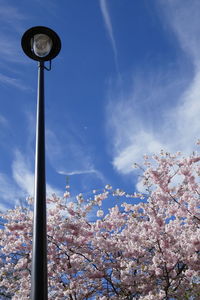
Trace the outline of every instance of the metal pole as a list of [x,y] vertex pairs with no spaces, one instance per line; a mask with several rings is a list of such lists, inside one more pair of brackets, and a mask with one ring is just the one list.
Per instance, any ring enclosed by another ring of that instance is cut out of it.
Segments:
[[39,62],[38,69],[38,84],[37,107],[37,114],[36,137],[36,142],[35,165],[35,189],[34,210],[33,233],[32,263],[31,284],[31,300],[47,300],[48,298],[47,266],[47,246],[46,223],[46,189],[45,166],[45,119],[44,94],[44,62]]

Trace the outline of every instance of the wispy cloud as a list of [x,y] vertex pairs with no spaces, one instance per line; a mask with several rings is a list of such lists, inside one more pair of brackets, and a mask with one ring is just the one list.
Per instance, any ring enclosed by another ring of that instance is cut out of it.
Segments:
[[59,174],[68,176],[79,175],[86,174],[95,173],[95,171],[91,169],[92,170],[75,170],[70,172],[59,170],[61,171],[58,171]]
[[52,130],[46,130],[47,142],[47,156],[53,166],[59,174],[70,176],[77,175],[91,174],[95,174],[99,179],[103,179],[103,175],[95,168],[93,164],[91,155],[88,147],[88,152],[84,145],[84,144],[81,140],[80,136],[75,134],[71,135],[70,133],[65,133],[63,138],[68,143],[63,143],[55,134]]
[[109,39],[111,44],[114,55],[114,59],[117,73],[118,75],[118,79],[121,86],[121,80],[122,82],[119,66],[118,57],[118,53],[115,39],[113,31],[113,28],[109,11],[107,3],[109,1],[105,0],[99,0],[101,12],[103,17],[103,19],[108,36]]
[[95,169],[90,169],[86,170],[75,170],[71,172],[61,171],[63,170],[58,171],[60,170],[57,171],[59,174],[68,176],[79,175],[89,174],[94,175],[103,182],[106,182],[104,175],[99,171]]
[[[132,163],[140,161],[144,153],[154,153],[159,151],[163,148],[168,151],[175,151],[180,150],[184,152],[191,152],[194,148],[195,142],[200,136],[200,124],[199,120],[200,110],[200,54],[199,50],[200,46],[200,32],[198,11],[200,10],[200,1],[194,1],[192,2],[175,0],[177,1],[158,1],[159,12],[166,28],[173,30],[182,49],[189,59],[194,70],[188,74],[188,70],[183,68],[178,70],[160,69],[159,77],[156,72],[151,69],[149,79],[145,71],[144,74],[134,72],[135,78],[131,91],[126,93],[126,97],[120,98],[115,95],[110,96],[110,102],[107,108],[108,124],[108,132],[112,132],[112,136],[110,135],[114,149],[113,162],[114,167],[121,173],[130,173]],[[184,54],[180,52],[180,65],[184,65]]]
[[27,158],[26,160],[25,158],[20,151],[16,150],[15,152],[15,156],[14,160],[12,164],[12,170],[13,178],[22,191],[28,195],[32,196],[34,191],[34,174],[31,170],[30,164]]
[[19,79],[18,78],[10,77],[1,73],[0,74],[0,83],[5,84],[9,86],[10,86],[14,87],[23,91],[31,90],[31,88],[26,85]]
[[18,200],[21,196],[18,189],[15,184],[13,184],[12,180],[6,175],[4,173],[0,173],[0,200],[1,198],[0,205],[0,210],[3,211],[7,209],[8,207],[12,207],[16,204]]
[[19,89],[23,91],[29,90],[31,89],[20,80],[20,76],[19,71],[16,77],[16,68],[15,64],[18,63],[22,64],[26,62],[24,59],[23,53],[20,46],[20,41],[21,35],[24,29],[24,21],[27,20],[28,16],[22,13],[18,6],[12,3],[8,3],[8,1],[0,0],[0,25],[1,29],[0,36],[0,55],[1,59],[0,64],[1,65],[0,82],[3,85]]
[[106,30],[107,30],[108,36],[110,40],[113,50],[115,57],[116,60],[117,58],[117,51],[115,39],[114,37],[112,24],[108,8],[107,4],[107,0],[100,0],[100,6],[104,22]]
[[4,127],[8,127],[9,125],[8,120],[2,115],[0,115],[0,122],[1,128],[3,126]]
[[[162,132],[167,130],[163,124],[164,116],[164,112],[159,108],[160,104],[158,100],[160,98],[161,101],[165,102],[163,95],[168,95],[172,87],[163,84],[160,75],[152,81],[152,75],[148,75],[151,79],[147,80],[147,75],[145,72],[145,80],[142,73],[133,83],[134,88],[132,88],[130,92],[127,92],[126,97],[120,97],[115,93],[109,96],[110,98],[107,108],[107,133],[110,141],[112,141],[112,147],[108,147],[113,150],[111,154],[113,157],[113,165],[119,173],[127,174],[133,170],[131,166],[135,162],[140,161],[144,153],[155,152],[166,146],[166,140],[162,138]],[[158,129],[157,121],[160,125],[160,133]],[[144,85],[144,79],[145,81],[145,88]]]
[[[1,7],[0,14],[0,22],[3,26],[3,29],[7,28],[6,29],[8,30],[10,26],[10,28],[15,31],[20,32],[21,28],[22,21],[26,20],[27,19],[27,15],[23,14],[19,9],[17,6],[8,4],[8,2],[3,0],[1,0],[0,3]],[[7,24],[6,25],[6,26],[3,25]]]
[[18,6],[13,3],[9,5],[8,1],[0,0],[0,24],[1,28],[0,37],[0,47],[1,63],[5,61],[5,62],[18,63],[22,63],[23,61],[23,57],[21,49],[19,43],[21,35],[24,29],[24,21],[28,19],[28,16],[22,13],[22,10],[19,9]]
[[[29,196],[33,196],[34,194],[34,173],[31,167],[29,159],[22,154],[19,150],[15,150],[15,156],[14,160],[12,164],[12,172],[13,178],[18,187],[24,195]],[[47,196],[51,196],[54,193],[59,196],[62,196],[63,192],[47,183],[46,188]]]
[[182,50],[186,52],[194,63],[194,66],[199,65],[200,61],[199,62],[200,57],[199,50],[200,42],[199,31],[200,33],[199,24],[199,16],[200,2],[197,0],[190,1],[184,0],[174,0],[176,1],[171,0],[167,1],[161,0],[157,0],[157,4],[158,10],[160,17],[167,21],[164,25],[170,26],[176,35],[179,44],[182,48]]
[[[34,196],[34,174],[31,168],[29,159],[18,150],[16,149],[14,159],[12,165],[12,177],[10,177],[4,173],[0,173],[0,211],[4,211],[9,208],[13,208],[14,206],[24,202],[27,196]],[[47,183],[46,186],[46,193],[49,198],[53,193],[60,197],[64,196],[63,195],[63,191],[60,190]]]
[[6,35],[6,33],[1,33],[0,38],[0,48],[1,62],[2,64],[2,60],[8,63],[8,62],[15,63],[22,63],[23,61],[19,46],[18,40],[14,37],[9,35]]

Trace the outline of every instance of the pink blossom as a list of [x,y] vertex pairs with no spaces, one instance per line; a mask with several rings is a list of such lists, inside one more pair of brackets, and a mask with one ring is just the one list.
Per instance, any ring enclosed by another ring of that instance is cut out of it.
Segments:
[[98,210],[97,213],[97,217],[102,217],[104,214],[103,210]]
[[[196,154],[186,158],[181,158],[180,153],[172,154],[162,151],[160,155],[149,157],[145,156],[143,178],[148,194],[142,195],[148,200],[135,205],[135,198],[142,196],[137,193],[127,193],[119,189],[113,189],[108,185],[101,193],[93,195],[93,199],[85,199],[80,193],[75,200],[70,197],[68,186],[65,195],[69,200],[59,198],[54,195],[47,200],[48,208],[48,223],[47,227],[48,241],[48,257],[49,299],[69,299],[74,300],[90,299],[113,300],[135,298],[142,300],[153,300],[198,298],[200,293],[200,286],[199,282],[200,274],[200,233],[199,229],[200,221],[200,182],[199,178],[200,158]],[[33,214],[28,205],[27,208],[17,207],[0,215],[5,224],[0,230],[1,264],[0,272],[1,286],[5,287],[4,295],[11,295],[12,299],[30,299],[30,281],[32,238],[32,222]],[[103,210],[103,202],[116,195],[116,204],[120,196],[126,196],[126,201],[120,207],[116,205],[108,210],[107,215]],[[94,216],[98,206],[97,217],[94,221]]]

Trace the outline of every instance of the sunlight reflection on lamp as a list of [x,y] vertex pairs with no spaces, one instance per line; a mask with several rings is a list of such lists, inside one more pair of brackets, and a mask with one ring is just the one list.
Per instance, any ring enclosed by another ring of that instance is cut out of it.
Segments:
[[48,35],[44,34],[35,34],[32,40],[32,49],[36,56],[37,55],[39,57],[43,57],[47,56],[50,52],[52,48],[52,41]]

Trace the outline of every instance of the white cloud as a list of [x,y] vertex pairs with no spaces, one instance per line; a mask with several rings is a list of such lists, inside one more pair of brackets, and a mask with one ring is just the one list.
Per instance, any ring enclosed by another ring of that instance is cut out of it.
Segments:
[[47,181],[46,186],[46,193],[47,197],[50,197],[54,194],[56,194],[56,196],[61,197],[63,197],[64,191],[65,190],[61,190],[49,184],[48,183]]
[[[92,159],[89,153],[88,149],[88,153],[80,137],[74,133],[73,137],[70,133],[65,133],[65,138],[66,143],[62,143],[60,139],[56,136],[52,130],[47,130],[46,133],[47,151],[47,156],[52,165],[56,170],[60,174],[70,176],[74,175],[95,174],[98,179],[103,180],[104,178],[100,171],[96,170],[93,164]],[[62,134],[60,131],[60,137]]]
[[[143,154],[159,152],[162,149],[173,152],[179,150],[187,153],[193,151],[196,141],[200,136],[200,124],[199,120],[200,110],[200,34],[199,17],[200,1],[183,1],[175,0],[173,1],[158,1],[161,6],[161,18],[165,24],[170,24],[170,28],[175,32],[177,39],[193,66],[193,73],[188,81],[188,73],[181,73],[184,69],[175,72],[171,70],[161,69],[159,75],[152,70],[150,75],[134,72],[135,78],[131,92],[127,92],[127,97],[120,98],[115,95],[110,96],[109,104],[107,108],[108,130],[108,135],[111,140],[114,149],[113,154],[113,166],[120,172],[124,174],[129,174],[132,170],[131,166],[133,162],[140,162],[142,158]],[[180,63],[184,56],[180,54]]]
[[4,127],[8,127],[9,125],[8,120],[2,115],[0,115],[0,125]]
[[21,152],[17,150],[16,152],[15,150],[15,158],[12,164],[12,168],[13,178],[22,191],[31,196],[33,195],[34,191],[34,174],[30,169],[30,165],[27,159],[23,156]]
[[121,75],[119,69],[118,57],[118,53],[116,45],[115,36],[114,38],[113,28],[109,11],[107,3],[107,0],[99,0],[101,12],[103,17],[103,19],[108,36],[109,39],[111,44],[114,55],[114,58],[116,69],[118,76],[119,83],[121,84]]
[[24,24],[23,26],[24,21],[28,19],[28,16],[22,13],[18,6],[13,4],[8,4],[8,1],[4,1],[0,0],[0,24],[1,28],[0,37],[0,48],[1,64],[10,62],[13,63],[22,63],[24,62],[21,48],[19,44],[20,39],[22,33],[24,29]]
[[117,57],[117,51],[115,39],[114,37],[112,25],[110,16],[107,4],[107,0],[100,0],[100,6],[104,22],[106,30],[107,30],[108,36],[110,40],[113,50],[115,57]]
[[11,207],[15,205],[17,200],[20,196],[19,191],[7,175],[0,173],[0,199],[1,197],[0,206],[0,210],[3,211],[9,206],[11,206]]
[[12,4],[8,4],[8,1],[0,0],[0,25],[1,29],[0,36],[0,55],[1,59],[0,63],[2,72],[0,74],[0,83],[7,86],[12,87],[19,89],[23,91],[30,90],[30,88],[22,82],[19,78],[19,71],[18,74],[13,75],[16,71],[14,65],[16,63],[22,64],[27,62],[24,58],[23,52],[20,46],[19,42],[21,38],[21,35],[24,29],[24,20],[27,20],[28,16],[22,13],[20,9],[16,5]]
[[0,45],[0,53],[2,57],[5,61],[9,61],[14,62],[18,61],[19,57],[19,52],[16,50],[18,49],[17,44],[14,37],[13,41],[12,39],[11,41],[11,37],[5,36],[5,34],[1,34]]
[[60,171],[58,170],[57,172],[62,175],[68,176],[79,175],[85,175],[89,174],[94,175],[103,182],[105,183],[106,181],[104,175],[99,171],[95,169],[91,169],[87,170],[76,170],[69,172],[64,171],[60,170]]
[[179,44],[186,53],[190,55],[190,56],[194,62],[194,66],[199,65],[200,61],[199,62],[200,57],[199,52],[200,42],[199,31],[200,33],[199,24],[199,18],[200,2],[197,0],[171,0],[167,1],[161,0],[157,0],[159,10],[161,18],[167,19],[167,25],[170,26],[175,33],[178,40]]
[[0,82],[9,86],[11,86],[19,89],[24,91],[26,90],[30,90],[30,88],[19,80],[19,79],[11,77],[8,76],[1,73],[0,74]]
[[135,141],[128,146],[123,149],[119,153],[114,159],[113,162],[114,167],[120,172],[124,174],[127,174],[133,171],[132,165],[136,162],[142,158],[144,151],[146,152],[144,153],[155,153],[165,147],[161,144],[159,140],[155,140],[157,139],[151,134],[147,132],[144,132],[140,131],[135,136]]
[[65,171],[67,172],[63,171],[57,171],[59,174],[68,176],[79,175],[86,174],[95,173],[95,171],[91,169],[92,170],[76,170],[69,172]]
[[27,190],[23,188],[22,190],[21,186],[17,182],[4,173],[0,173],[0,211],[4,211],[8,209],[9,208],[13,208],[14,206],[24,202],[27,195]]
[[[25,195],[32,196],[34,195],[34,173],[31,169],[30,163],[28,159],[19,151],[17,151],[19,150],[15,151],[15,158],[12,165],[12,170],[13,178],[18,187]],[[46,186],[46,190],[47,196],[50,196],[55,193],[58,196],[62,196],[63,192],[47,183]]]
[[21,21],[28,19],[26,15],[21,13],[17,6],[11,5],[6,2],[1,0],[0,3],[1,7],[0,14],[0,22],[5,24],[11,27],[13,29],[11,30],[20,31],[21,29],[21,25],[20,27]]
[[[8,177],[5,173],[0,173],[0,211],[4,211],[9,208],[13,208],[14,206],[24,202],[27,196],[34,196],[34,174],[31,169],[29,161],[20,151],[16,150],[14,159],[12,165],[12,178]],[[64,196],[62,191],[52,186],[46,182],[46,193],[49,198],[53,193],[60,197]]]

